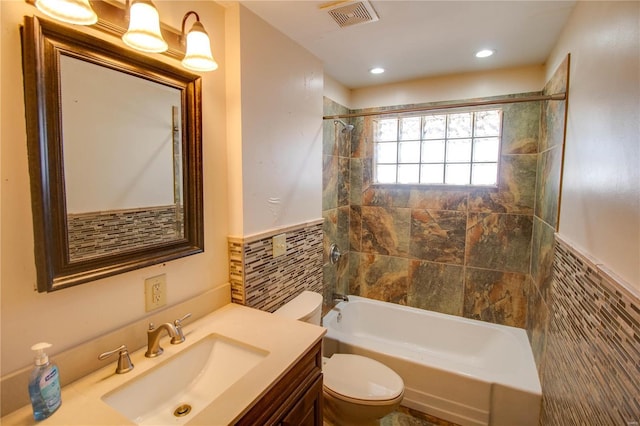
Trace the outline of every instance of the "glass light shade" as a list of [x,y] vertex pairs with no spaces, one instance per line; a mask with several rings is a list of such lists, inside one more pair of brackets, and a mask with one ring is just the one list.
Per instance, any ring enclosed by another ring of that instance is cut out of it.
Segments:
[[187,44],[185,57],[182,61],[182,65],[186,68],[190,70],[202,72],[208,71],[212,71],[218,68],[218,65],[212,56],[209,37],[201,23],[197,20],[193,25],[187,36]]
[[129,14],[130,18],[128,31],[122,37],[123,42],[130,47],[143,52],[152,53],[162,53],[168,49],[168,45],[161,35],[159,15],[157,10],[151,1],[141,0],[134,0],[130,7]]
[[35,5],[39,10],[48,16],[55,19],[69,24],[86,25],[91,25],[96,23],[98,19],[96,14],[89,3],[89,0],[36,0]]

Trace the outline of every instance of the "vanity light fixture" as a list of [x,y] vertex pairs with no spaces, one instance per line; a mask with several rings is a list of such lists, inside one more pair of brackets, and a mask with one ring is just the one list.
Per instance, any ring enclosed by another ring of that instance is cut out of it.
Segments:
[[163,38],[160,29],[159,13],[151,0],[133,0],[128,10],[129,16],[129,26],[127,32],[122,35],[123,42],[133,49],[148,53],[160,53],[165,52],[168,48],[168,44]]
[[[186,44],[186,52],[181,64],[186,68],[193,71],[203,72],[216,70],[218,66],[212,55],[209,37],[203,26],[197,13],[193,11],[188,11],[183,18],[181,30],[182,36],[182,42]],[[194,15],[196,20],[187,34],[185,36],[185,26],[187,19],[190,15]]]
[[41,12],[50,17],[63,22],[71,24],[84,25],[90,25],[95,24],[98,20],[97,15],[91,6],[88,0],[36,0],[35,5]]

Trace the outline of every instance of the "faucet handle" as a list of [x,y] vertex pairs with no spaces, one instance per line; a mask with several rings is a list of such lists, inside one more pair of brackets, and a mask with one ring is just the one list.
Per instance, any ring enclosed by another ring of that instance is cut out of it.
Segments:
[[170,343],[173,344],[177,344],[181,343],[185,341],[185,337],[182,328],[182,322],[191,317],[193,315],[190,313],[185,314],[182,318],[174,320],[174,324],[177,334],[177,335],[171,339]]
[[124,344],[119,347],[113,350],[102,353],[98,357],[99,360],[104,360],[112,355],[117,352],[119,353],[118,361],[116,369],[116,374],[123,374],[128,372],[132,370],[134,366],[130,358],[126,345]]

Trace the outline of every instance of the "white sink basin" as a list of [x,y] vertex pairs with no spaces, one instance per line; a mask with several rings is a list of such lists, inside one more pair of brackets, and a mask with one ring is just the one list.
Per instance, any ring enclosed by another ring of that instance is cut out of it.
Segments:
[[180,424],[186,423],[267,356],[268,351],[216,334],[210,334],[184,350],[172,356],[144,374],[104,395],[102,400],[135,423],[141,425]]

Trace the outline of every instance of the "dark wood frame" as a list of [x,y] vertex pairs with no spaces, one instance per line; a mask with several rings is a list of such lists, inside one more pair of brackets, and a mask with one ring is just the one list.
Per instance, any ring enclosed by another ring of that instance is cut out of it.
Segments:
[[[201,116],[201,77],[186,71],[68,27],[34,17],[26,16],[22,32],[24,86],[34,234],[34,245],[38,292],[49,292],[198,253],[204,252]],[[182,105],[184,224],[184,237],[178,240],[117,254],[111,254],[88,260],[70,262],[68,246],[60,101],[60,80],[59,57],[64,54],[181,90]]]

